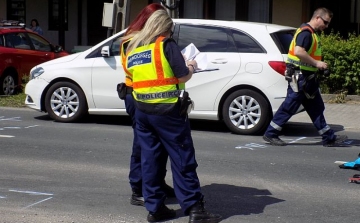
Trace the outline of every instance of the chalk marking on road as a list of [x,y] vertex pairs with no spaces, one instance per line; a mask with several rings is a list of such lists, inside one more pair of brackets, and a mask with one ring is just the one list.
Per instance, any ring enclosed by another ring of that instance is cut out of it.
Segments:
[[9,190],[10,192],[23,193],[29,194],[32,195],[40,195],[53,196],[53,194],[47,193],[37,192],[31,191],[27,191],[13,190]]
[[253,148],[242,146],[236,146],[235,149],[246,149],[255,150]]
[[264,148],[268,147],[265,145],[254,143],[247,143],[249,144],[245,144],[244,146],[239,145],[234,148],[237,149],[247,149],[254,150],[254,148]]
[[289,144],[297,142],[306,138],[308,137],[301,137],[299,138],[298,138],[290,142],[289,143]]
[[251,143],[244,145],[246,146],[260,148],[265,148],[268,146],[264,145],[255,143]]
[[16,136],[6,135],[0,135],[0,137],[5,138],[11,138]]
[[51,199],[54,197],[51,197],[47,198],[32,204],[25,207],[22,209],[25,209],[33,206],[46,201]]
[[34,126],[29,126],[23,128],[29,128],[38,127],[40,125],[32,125]]
[[352,144],[353,140],[347,140],[341,143],[345,144],[349,145]]
[[14,117],[8,118],[0,117],[1,118],[0,121],[22,121],[18,119],[22,118],[20,117]]

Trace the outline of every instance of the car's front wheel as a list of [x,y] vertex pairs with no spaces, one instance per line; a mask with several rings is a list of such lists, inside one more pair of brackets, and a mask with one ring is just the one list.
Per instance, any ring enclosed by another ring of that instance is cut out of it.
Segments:
[[87,105],[85,96],[82,90],[76,85],[72,83],[68,82],[57,82],[51,86],[47,92],[45,99],[45,108],[51,118],[57,121],[62,122],[74,122],[80,120],[83,116],[87,114]]
[[269,103],[267,101],[262,95],[255,91],[247,89],[243,89],[234,92],[227,97],[224,103],[223,110],[223,118],[226,125],[233,133],[245,135],[258,134],[262,133],[265,129],[269,123],[272,116]]
[[0,95],[14,95],[16,92],[16,85],[17,87],[16,81],[13,75],[14,74],[8,73],[4,73],[2,77],[0,77]]

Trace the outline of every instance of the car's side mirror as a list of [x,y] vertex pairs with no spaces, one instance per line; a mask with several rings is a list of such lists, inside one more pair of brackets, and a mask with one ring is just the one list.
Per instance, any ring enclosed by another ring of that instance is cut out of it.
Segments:
[[63,51],[63,50],[62,46],[57,45],[55,46],[54,47],[54,51],[55,53],[59,53],[59,52]]
[[110,50],[109,46],[103,46],[101,50],[101,55],[104,57],[109,57],[110,55]]

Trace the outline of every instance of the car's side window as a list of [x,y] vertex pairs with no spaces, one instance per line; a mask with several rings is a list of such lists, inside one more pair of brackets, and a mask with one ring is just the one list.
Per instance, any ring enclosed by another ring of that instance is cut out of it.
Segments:
[[4,36],[2,35],[0,35],[0,46],[4,46]]
[[10,48],[14,48],[14,47],[11,41],[13,34],[6,34],[5,36],[4,34],[5,46],[5,47]]
[[265,53],[264,49],[251,37],[245,33],[236,30],[232,30],[232,32],[235,42],[237,48],[239,53]]
[[178,44],[180,49],[185,48],[188,44],[192,43],[198,48],[200,52],[237,52],[233,42],[229,37],[228,33],[228,29],[220,27],[208,26],[181,25],[180,24]]
[[119,38],[114,39],[111,46],[111,56],[119,56],[120,54],[120,47],[121,37],[117,37]]
[[35,49],[35,50],[40,51],[42,51],[51,52],[52,50],[50,43],[46,41],[42,38],[36,35],[30,33],[28,34]]
[[7,34],[7,39],[10,41],[11,45],[8,46],[11,47],[18,49],[31,49],[31,47],[25,33],[10,33],[12,34]]

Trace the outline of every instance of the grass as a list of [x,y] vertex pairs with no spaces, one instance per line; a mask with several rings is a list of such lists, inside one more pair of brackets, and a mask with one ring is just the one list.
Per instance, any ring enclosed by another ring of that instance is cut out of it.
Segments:
[[20,93],[15,95],[9,96],[0,95],[0,107],[19,107],[17,108],[25,107],[25,100],[26,96],[25,93]]

